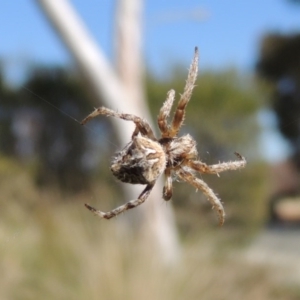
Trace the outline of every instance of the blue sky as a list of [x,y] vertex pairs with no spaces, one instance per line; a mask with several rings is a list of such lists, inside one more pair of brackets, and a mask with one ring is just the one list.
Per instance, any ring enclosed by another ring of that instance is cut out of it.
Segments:
[[[285,0],[254,0],[250,1],[236,0],[207,0],[203,1],[191,0],[149,0],[145,2],[144,23],[144,51],[147,65],[158,74],[166,72],[169,65],[175,62],[189,63],[194,46],[199,46],[201,55],[201,67],[218,69],[230,66],[235,66],[243,70],[251,70],[256,60],[258,49],[258,42],[263,34],[270,31],[293,32],[300,29],[300,7],[292,4]],[[68,64],[72,63],[70,56],[42,13],[35,1],[28,1],[20,0],[16,6],[16,1],[2,1],[0,15],[0,57],[10,66],[23,59],[27,59],[35,63],[51,63]],[[112,44],[114,1],[110,0],[93,1],[89,0],[73,0],[72,3],[101,47],[110,58],[112,54]],[[199,10],[203,10],[206,16],[202,21],[189,19],[173,20],[169,16],[176,16]]]
[[[160,77],[167,73],[173,63],[189,64],[194,47],[198,46],[200,50],[200,70],[211,68],[218,70],[228,67],[235,67],[243,71],[253,71],[259,48],[259,41],[266,32],[274,32],[291,33],[300,31],[300,6],[291,4],[286,0],[253,0],[249,1],[237,0],[149,0],[145,2],[144,23],[144,53],[147,66]],[[62,43],[46,19],[35,1],[20,1],[2,1],[0,15],[0,57],[10,81],[16,81],[22,77],[22,70],[30,63],[72,65],[72,59]],[[113,17],[115,1],[111,0],[71,0],[74,6],[90,31],[108,57],[112,58],[113,40]],[[287,151],[286,145],[282,142],[279,135],[273,129],[272,116],[268,117],[268,113],[264,113],[258,117],[266,129],[263,134],[262,138],[264,150],[269,144],[268,156],[273,161],[281,158]],[[206,17],[197,20],[183,17],[199,11]]]

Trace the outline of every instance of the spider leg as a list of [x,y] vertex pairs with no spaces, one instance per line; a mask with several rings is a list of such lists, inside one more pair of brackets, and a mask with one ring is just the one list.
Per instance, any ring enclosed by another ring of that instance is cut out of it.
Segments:
[[145,202],[154,186],[154,183],[150,183],[146,187],[136,200],[132,200],[123,205],[120,206],[106,213],[96,209],[93,207],[87,204],[85,204],[86,208],[88,209],[96,215],[102,218],[109,219],[110,219],[120,214],[125,211],[136,207],[141,204]]
[[164,173],[165,175],[165,182],[163,190],[163,199],[167,201],[171,199],[172,197],[173,191],[172,182],[171,169],[169,168],[167,168]]
[[188,103],[191,97],[197,76],[198,70],[198,49],[196,46],[194,57],[191,65],[189,71],[188,76],[184,90],[183,94],[182,94],[177,106],[172,122],[172,123],[169,135],[171,137],[173,137],[177,135],[179,130],[183,123],[185,115],[185,110]]
[[162,135],[162,138],[169,137],[170,128],[167,122],[167,118],[169,117],[170,113],[175,97],[175,92],[174,90],[170,90],[167,95],[167,98],[160,110],[158,117],[158,125]]
[[87,122],[96,117],[99,115],[111,116],[117,118],[119,118],[125,120],[134,122],[136,126],[133,136],[136,136],[139,132],[143,135],[146,136],[155,141],[157,140],[155,137],[153,132],[149,124],[144,120],[137,116],[130,114],[118,113],[110,109],[103,107],[101,107],[96,109],[83,120],[79,123],[84,126]]
[[200,161],[193,161],[191,160],[187,162],[187,165],[194,170],[199,172],[201,173],[218,174],[225,171],[232,170],[237,170],[245,167],[247,162],[245,158],[238,153],[236,151],[235,154],[239,159],[240,160],[234,161],[225,162],[221,163],[212,165],[208,165]]
[[223,206],[220,200],[215,194],[211,188],[202,180],[196,177],[191,173],[187,171],[180,168],[177,173],[182,180],[192,185],[197,189],[201,190],[207,197],[209,201],[217,212],[219,216],[219,225],[222,226],[224,222],[225,218],[225,214]]

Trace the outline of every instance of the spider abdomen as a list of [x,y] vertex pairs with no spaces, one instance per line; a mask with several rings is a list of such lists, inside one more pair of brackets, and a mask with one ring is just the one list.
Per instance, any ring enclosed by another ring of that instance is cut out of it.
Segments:
[[162,147],[159,143],[144,137],[138,136],[133,138],[133,139],[124,149],[117,153],[112,162],[111,169],[113,175],[123,182],[135,184],[148,184],[155,181],[164,170],[166,165],[166,157]]

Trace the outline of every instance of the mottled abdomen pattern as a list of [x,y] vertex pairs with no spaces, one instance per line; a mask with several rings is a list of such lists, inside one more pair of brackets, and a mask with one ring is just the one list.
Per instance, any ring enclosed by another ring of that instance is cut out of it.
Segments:
[[164,170],[166,165],[166,157],[162,147],[159,143],[140,136],[137,136],[121,151],[116,154],[112,161],[111,168],[113,175],[123,182],[134,184],[148,184],[155,181]]

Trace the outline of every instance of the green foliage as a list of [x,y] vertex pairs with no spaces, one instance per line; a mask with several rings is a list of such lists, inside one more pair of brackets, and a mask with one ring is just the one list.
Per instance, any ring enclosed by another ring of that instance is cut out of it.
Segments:
[[0,152],[8,155],[12,155],[14,151],[14,138],[11,131],[11,117],[13,110],[13,105],[16,101],[17,96],[15,91],[8,88],[5,84],[0,64]]
[[[86,134],[76,120],[81,118],[88,113],[91,108],[79,79],[63,68],[48,68],[40,67],[33,70],[21,88],[17,91],[13,91],[14,97],[3,97],[8,101],[1,101],[0,110],[8,111],[6,120],[0,123],[0,135],[2,130],[3,145],[10,145],[10,154],[28,161],[35,162],[35,176],[37,184],[43,187],[57,185],[63,190],[69,192],[79,191],[89,185],[82,162],[82,158],[87,147]],[[28,147],[31,149],[30,153],[25,152]],[[23,133],[23,128],[25,128],[25,137]],[[3,152],[7,153],[2,145]]]
[[288,35],[282,34],[275,33],[265,35],[261,43],[261,47],[257,65],[257,72],[259,76],[269,83],[270,87],[269,97],[272,108],[277,117],[279,130],[285,138],[289,141],[293,151],[293,159],[296,166],[300,172],[300,146],[299,141],[300,131],[299,127],[300,101],[300,42],[300,34],[292,34]]

